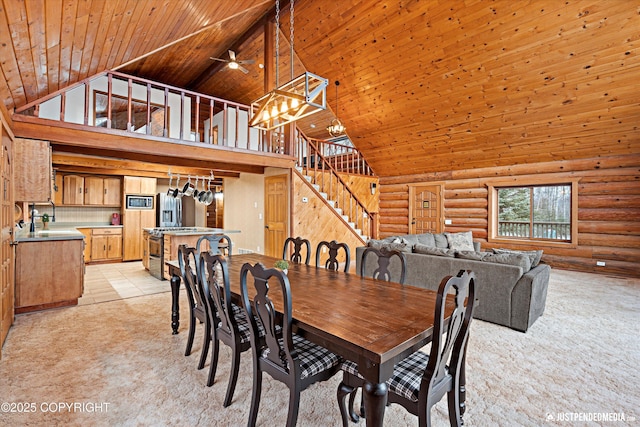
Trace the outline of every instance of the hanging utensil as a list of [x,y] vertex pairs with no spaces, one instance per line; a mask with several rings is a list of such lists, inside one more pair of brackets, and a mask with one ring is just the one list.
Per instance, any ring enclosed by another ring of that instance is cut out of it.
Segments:
[[206,193],[205,199],[204,203],[208,206],[209,205],[213,202],[214,198],[214,193],[211,189],[211,179],[212,181],[211,177],[208,182],[207,188],[208,190]]
[[194,200],[198,200],[199,191],[198,190],[198,186],[199,178],[197,175],[196,177],[194,189],[192,195],[192,196]]
[[173,196],[174,198],[181,197],[180,187],[179,183],[180,179],[180,175],[178,175],[176,187],[173,191]]
[[194,189],[194,185],[192,184],[190,175],[189,174],[188,181],[184,186],[182,190],[182,194],[185,196],[192,196],[195,188]]
[[171,175],[169,175],[170,180],[169,185],[167,192],[167,196],[172,197],[174,197],[174,188],[172,188],[172,184],[171,186],[173,176]]

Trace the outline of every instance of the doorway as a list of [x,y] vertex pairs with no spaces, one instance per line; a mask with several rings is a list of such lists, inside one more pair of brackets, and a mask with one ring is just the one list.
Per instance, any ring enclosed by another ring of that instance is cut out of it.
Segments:
[[288,217],[288,175],[265,176],[265,233],[264,237],[265,243],[265,255],[280,258],[282,255],[282,249],[286,238]]
[[443,197],[443,184],[432,184],[428,185],[418,184],[409,184],[409,234],[434,233],[441,233],[443,229],[443,206],[444,202]]

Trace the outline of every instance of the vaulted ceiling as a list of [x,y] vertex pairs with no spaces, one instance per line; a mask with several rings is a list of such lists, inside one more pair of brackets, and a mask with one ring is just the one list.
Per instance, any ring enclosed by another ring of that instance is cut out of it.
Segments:
[[[336,110],[335,80],[340,80],[337,116],[346,124],[348,135],[380,176],[414,174],[634,153],[640,152],[640,93],[637,82],[640,77],[640,3],[636,0],[565,1],[401,0],[299,0],[294,3],[294,75],[307,70],[329,79],[328,104]],[[0,98],[9,111],[102,71],[111,69],[247,104],[264,93],[263,47],[264,39],[260,18],[274,9],[273,0],[195,1],[144,0],[0,0]],[[289,34],[289,2],[281,2],[280,84],[290,80]],[[248,74],[218,66],[209,57],[223,57],[231,47],[241,59],[255,59],[257,63],[247,65]],[[325,138],[332,111],[310,117],[300,125],[309,136]]]

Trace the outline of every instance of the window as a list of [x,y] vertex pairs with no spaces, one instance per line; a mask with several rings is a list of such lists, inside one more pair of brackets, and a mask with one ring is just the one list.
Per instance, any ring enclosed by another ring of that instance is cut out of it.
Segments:
[[577,182],[544,182],[540,180],[532,180],[528,183],[521,180],[506,182],[493,182],[489,187],[489,241],[515,242],[529,242],[534,241],[538,244],[572,244],[577,243],[576,235],[577,231]]

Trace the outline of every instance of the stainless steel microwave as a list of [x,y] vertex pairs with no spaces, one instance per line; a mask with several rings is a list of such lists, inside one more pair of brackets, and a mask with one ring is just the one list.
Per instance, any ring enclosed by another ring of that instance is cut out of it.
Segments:
[[126,195],[126,209],[154,209],[154,196],[130,195]]

